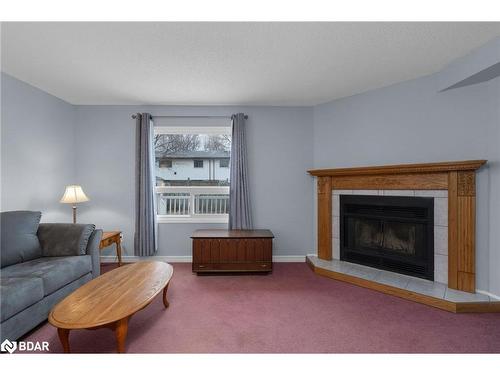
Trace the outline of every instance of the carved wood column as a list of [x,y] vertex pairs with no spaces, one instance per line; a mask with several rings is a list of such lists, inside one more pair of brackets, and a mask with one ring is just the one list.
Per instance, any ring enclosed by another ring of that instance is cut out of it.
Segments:
[[317,224],[318,228],[318,258],[325,260],[332,260],[332,188],[331,177],[327,176],[328,177],[318,177],[317,184],[317,201],[318,220]]
[[449,226],[448,239],[448,287],[468,292],[475,292],[475,171],[450,171],[449,176],[448,203],[448,222]]

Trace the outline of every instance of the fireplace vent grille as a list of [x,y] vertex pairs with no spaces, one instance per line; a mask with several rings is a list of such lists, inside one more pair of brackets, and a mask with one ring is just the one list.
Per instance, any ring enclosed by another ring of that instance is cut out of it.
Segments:
[[399,273],[404,273],[410,275],[420,276],[426,272],[426,267],[422,265],[412,264],[407,263],[389,259],[383,259],[363,254],[358,254],[351,252],[348,256],[343,258],[343,260],[365,265],[375,266],[375,267],[392,271]]
[[415,219],[427,220],[428,214],[426,208],[422,207],[404,207],[392,206],[394,207],[371,205],[358,205],[357,204],[349,206],[348,210],[350,215],[376,216],[380,216],[380,215],[392,217],[396,217],[400,219],[408,218]]

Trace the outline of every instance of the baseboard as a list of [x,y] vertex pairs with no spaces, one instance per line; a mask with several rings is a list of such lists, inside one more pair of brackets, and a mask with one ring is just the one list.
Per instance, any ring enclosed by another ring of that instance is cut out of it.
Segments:
[[287,263],[285,262],[294,263],[303,263],[306,261],[305,258],[307,256],[303,255],[291,255],[289,256],[273,256],[273,262],[280,263],[280,262]]
[[[122,256],[122,261],[125,263],[132,263],[142,261],[148,261],[152,260],[161,261],[172,263],[192,263],[192,256],[154,256],[148,257],[126,256]],[[305,256],[299,255],[292,255],[288,256],[273,256],[273,262],[279,263],[284,262],[297,262],[301,263],[305,262]],[[116,256],[100,256],[101,263],[115,263],[118,261]]]
[[487,291],[481,290],[479,290],[479,289],[475,291],[478,293],[479,293],[487,295],[492,298],[499,300],[500,300],[500,296],[494,294]]
[[[192,262],[192,256],[151,256],[147,257],[129,256],[122,256],[122,263],[131,263],[143,261],[151,261],[151,260],[167,262],[172,263],[188,263]],[[114,263],[118,262],[117,256],[100,256],[101,263]]]

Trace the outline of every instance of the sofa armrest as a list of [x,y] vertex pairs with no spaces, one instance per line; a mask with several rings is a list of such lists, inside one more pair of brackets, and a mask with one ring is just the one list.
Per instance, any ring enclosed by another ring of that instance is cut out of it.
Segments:
[[87,246],[87,250],[86,254],[91,255],[92,261],[92,277],[95,278],[100,275],[100,243],[103,233],[101,229],[94,230],[89,239]]

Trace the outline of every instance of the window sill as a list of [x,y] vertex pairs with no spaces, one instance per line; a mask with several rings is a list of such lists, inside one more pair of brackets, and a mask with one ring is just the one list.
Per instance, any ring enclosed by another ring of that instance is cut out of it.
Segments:
[[157,221],[159,224],[174,223],[219,223],[228,224],[228,215],[213,215],[207,216],[203,215],[197,216],[183,216],[179,215],[173,216],[161,215],[157,215]]

